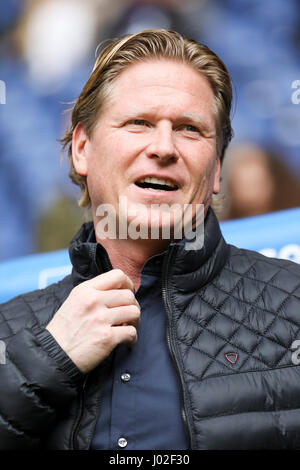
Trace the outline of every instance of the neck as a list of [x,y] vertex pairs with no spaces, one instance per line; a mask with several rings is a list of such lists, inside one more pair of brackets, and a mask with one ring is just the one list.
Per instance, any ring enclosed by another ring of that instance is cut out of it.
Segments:
[[107,239],[101,240],[97,240],[106,250],[109,256],[112,265],[114,269],[121,269],[125,274],[129,276],[133,283],[136,291],[138,290],[140,283],[140,276],[143,265],[150,257],[166,250],[170,242],[169,240],[144,240],[140,239],[136,240],[126,239],[127,240],[119,239]]
[[[136,291],[138,290],[140,283],[140,276],[143,265],[153,255],[161,253],[167,249],[171,240],[162,238],[158,239],[140,239],[134,240],[130,238],[123,239],[117,238],[111,238],[99,239],[96,232],[97,220],[95,213],[93,217],[96,237],[97,242],[101,244],[106,250],[109,256],[112,265],[114,269],[120,269],[129,276],[133,283]],[[208,206],[205,206],[204,213],[204,219],[207,212]]]

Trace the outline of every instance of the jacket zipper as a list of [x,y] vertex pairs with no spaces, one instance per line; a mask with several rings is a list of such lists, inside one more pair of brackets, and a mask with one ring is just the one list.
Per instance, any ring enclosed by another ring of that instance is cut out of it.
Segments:
[[168,280],[169,280],[169,267],[171,263],[175,247],[171,246],[167,255],[164,261],[163,269],[162,288],[162,295],[167,315],[167,326],[166,331],[167,339],[167,343],[171,358],[176,372],[179,385],[180,395],[181,411],[183,420],[187,433],[189,437],[190,444],[190,448],[195,449],[193,435],[191,424],[191,419],[188,419],[190,415],[189,414],[186,406],[183,382],[183,378],[180,370],[176,356],[177,348],[173,340],[172,325],[172,314],[170,298],[169,294],[170,292]]

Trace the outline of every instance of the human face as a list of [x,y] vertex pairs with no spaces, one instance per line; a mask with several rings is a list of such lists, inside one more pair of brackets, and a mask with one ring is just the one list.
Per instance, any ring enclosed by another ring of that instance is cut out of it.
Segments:
[[[99,205],[106,203],[113,205],[118,214],[119,196],[126,196],[128,210],[133,214],[138,203],[148,207],[152,204],[198,204],[203,204],[207,210],[212,194],[219,192],[220,161],[217,154],[216,143],[216,131],[214,109],[214,96],[207,79],[190,65],[170,60],[162,59],[134,64],[123,70],[114,83],[113,89],[89,140],[82,125],[78,125],[74,132],[72,145],[74,166],[78,173],[87,176],[87,183],[95,222],[97,222],[96,210]],[[149,176],[168,180],[177,186],[175,190],[160,190],[141,187],[139,180]],[[142,224],[149,224],[149,217],[140,214]]]

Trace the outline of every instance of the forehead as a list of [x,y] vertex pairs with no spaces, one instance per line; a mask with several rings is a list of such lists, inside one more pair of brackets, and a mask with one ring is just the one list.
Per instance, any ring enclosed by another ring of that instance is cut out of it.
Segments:
[[109,104],[132,106],[139,103],[151,108],[158,105],[160,98],[165,106],[170,105],[174,110],[176,103],[182,108],[186,107],[185,112],[191,114],[199,109],[204,107],[208,108],[212,111],[214,99],[213,91],[206,77],[197,70],[192,65],[169,59],[154,59],[132,64],[127,67],[117,76],[112,85],[108,100]]

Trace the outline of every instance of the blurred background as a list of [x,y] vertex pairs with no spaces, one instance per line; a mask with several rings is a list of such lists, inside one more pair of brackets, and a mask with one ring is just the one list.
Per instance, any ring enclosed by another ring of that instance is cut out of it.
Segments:
[[2,215],[0,229],[0,261],[38,252],[65,248],[80,226],[90,215],[78,207],[79,189],[69,181],[66,157],[62,154],[58,140],[62,137],[70,116],[65,112],[76,98],[92,70],[97,45],[105,39],[149,28],[162,28],[173,29],[206,44],[220,56],[227,66],[235,85],[237,97],[233,118],[234,138],[225,158],[222,181],[223,190],[218,213],[219,220],[230,220],[300,206],[300,56],[300,0],[46,0],[7,0],[0,3],[0,84],[5,84],[0,97],[0,210]]

